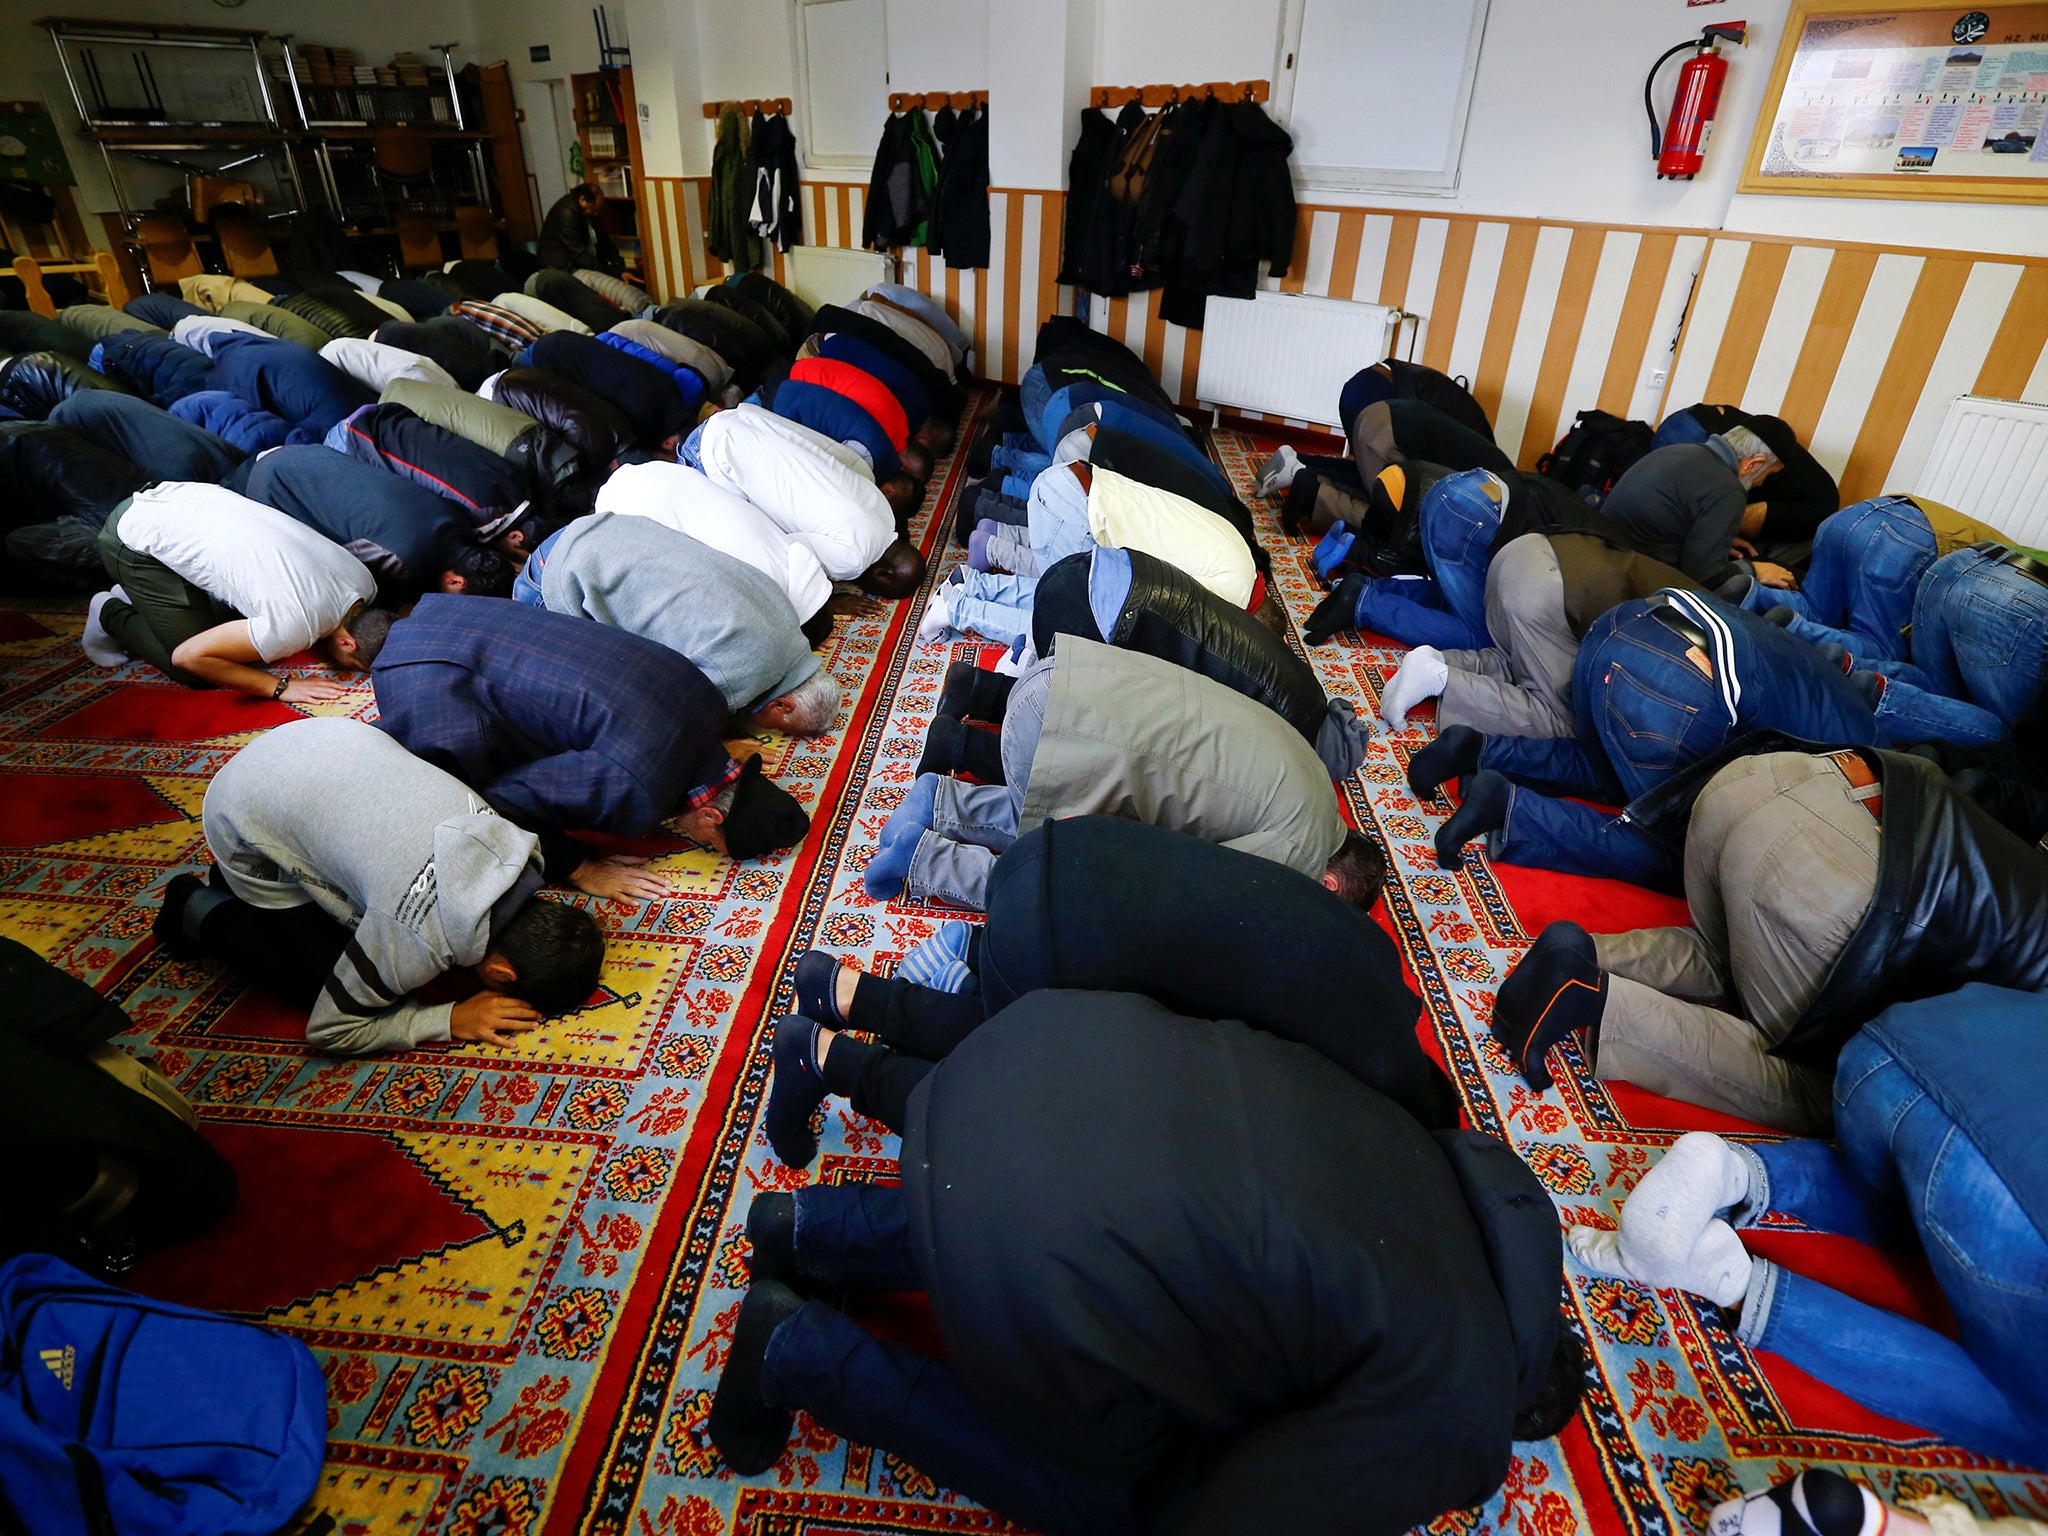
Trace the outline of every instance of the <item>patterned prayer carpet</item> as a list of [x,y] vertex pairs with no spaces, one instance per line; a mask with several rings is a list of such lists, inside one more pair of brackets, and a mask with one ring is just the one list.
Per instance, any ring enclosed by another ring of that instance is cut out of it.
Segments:
[[[768,769],[813,810],[809,839],[790,854],[737,869],[672,838],[642,841],[682,894],[603,912],[612,937],[603,1002],[501,1051],[473,1047],[354,1061],[309,1055],[298,1019],[205,966],[175,962],[149,938],[158,894],[171,875],[204,864],[198,814],[207,777],[256,732],[294,716],[291,707],[181,690],[140,667],[95,671],[76,648],[82,604],[19,602],[0,611],[0,929],[97,984],[136,1020],[128,1038],[191,1096],[242,1180],[239,1205],[214,1233],[149,1259],[132,1283],[141,1291],[261,1319],[302,1337],[321,1358],[330,1386],[330,1462],[318,1502],[353,1536],[809,1536],[1011,1529],[894,1458],[845,1444],[806,1421],[777,1469],[745,1482],[723,1470],[702,1429],[745,1280],[744,1210],[753,1194],[806,1182],[893,1178],[893,1139],[835,1105],[818,1165],[806,1175],[779,1165],[758,1128],[768,1076],[765,1022],[789,1005],[793,960],[815,944],[885,969],[934,927],[931,911],[866,899],[857,876],[910,780],[946,662],[972,646],[915,643],[916,601],[840,624],[827,655],[847,702],[827,736],[763,741]],[[1436,1521],[1439,1533],[1691,1532],[1718,1499],[1816,1461],[1845,1467],[1894,1495],[1941,1487],[1988,1513],[2048,1513],[2048,1478],[1995,1466],[1864,1412],[1777,1359],[1750,1355],[1708,1303],[1573,1272],[1569,1299],[1599,1375],[1582,1417],[1557,1442],[1518,1448],[1507,1483],[1487,1506]],[[1345,793],[1351,816],[1382,836],[1394,873],[1383,915],[1428,1006],[1421,1033],[1457,1078],[1475,1125],[1509,1138],[1555,1194],[1563,1220],[1602,1222],[1679,1129],[1728,1123],[1569,1071],[1555,1093],[1531,1095],[1485,1029],[1494,988],[1532,932],[1565,913],[1597,929],[1682,919],[1678,904],[1619,886],[1486,865],[1438,871],[1428,842],[1446,807],[1417,804],[1402,780],[1406,755],[1427,740],[1426,722],[1375,749]],[[1759,1236],[1758,1249],[1876,1303],[1940,1315],[1924,1270],[1797,1230]],[[1398,653],[1352,639],[1311,656],[1331,691],[1373,702]],[[1263,508],[1284,596],[1298,622],[1316,601],[1304,544],[1284,544]],[[938,525],[963,476],[944,466],[918,526],[941,577],[954,558]],[[882,1300],[869,1321],[896,1336],[938,1347],[919,1306]],[[1246,492],[1264,445],[1224,432],[1218,455]],[[374,716],[367,686],[331,709]]]

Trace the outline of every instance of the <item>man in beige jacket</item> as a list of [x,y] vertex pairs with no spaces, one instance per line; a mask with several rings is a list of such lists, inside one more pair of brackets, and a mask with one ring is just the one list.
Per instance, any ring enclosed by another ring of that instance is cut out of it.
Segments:
[[921,775],[888,822],[863,877],[868,893],[879,900],[903,894],[979,910],[994,860],[1015,838],[1052,818],[1107,814],[1171,828],[1286,865],[1365,905],[1377,889],[1378,851],[1344,824],[1326,768],[1302,736],[1268,706],[1161,659],[1062,635],[1056,655],[1035,662],[1011,689],[1002,717],[1003,784],[972,785],[935,774]]

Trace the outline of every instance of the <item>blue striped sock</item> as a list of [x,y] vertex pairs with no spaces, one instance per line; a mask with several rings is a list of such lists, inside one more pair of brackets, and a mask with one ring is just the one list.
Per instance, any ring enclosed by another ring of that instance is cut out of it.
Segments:
[[957,920],[950,920],[942,923],[934,934],[913,948],[897,968],[896,975],[913,984],[955,993],[960,991],[971,974],[965,964],[973,925]]

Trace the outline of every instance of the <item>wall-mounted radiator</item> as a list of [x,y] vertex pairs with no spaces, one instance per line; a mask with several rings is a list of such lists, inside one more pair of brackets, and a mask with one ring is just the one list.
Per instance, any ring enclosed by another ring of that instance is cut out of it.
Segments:
[[812,308],[851,303],[871,284],[896,281],[895,260],[885,253],[830,247],[802,245],[793,247],[785,256],[789,287]]
[[1336,425],[1339,393],[1352,374],[1391,355],[1406,313],[1386,306],[1320,297],[1262,291],[1249,301],[1210,297],[1203,329],[1196,395],[1203,405],[1255,411],[1312,423]]
[[2018,544],[2036,548],[2048,546],[2048,405],[1964,395],[1953,400],[1923,470],[1914,482],[1913,490],[1993,527]]

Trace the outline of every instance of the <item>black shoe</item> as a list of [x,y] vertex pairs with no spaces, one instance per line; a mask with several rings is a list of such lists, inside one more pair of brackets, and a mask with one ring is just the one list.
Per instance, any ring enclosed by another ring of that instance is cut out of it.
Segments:
[[764,1121],[772,1149],[780,1160],[791,1167],[807,1168],[817,1155],[817,1139],[812,1122],[828,1093],[815,1063],[816,1024],[807,1018],[787,1016],[775,1021],[772,1046],[773,1066],[769,1100]]
[[961,720],[949,714],[942,713],[930,724],[922,753],[916,768],[917,775],[934,774],[948,777],[962,768],[967,735],[972,729]]
[[971,705],[975,689],[975,679],[980,669],[972,661],[957,661],[949,664],[935,712],[937,716],[964,719]]
[[1497,994],[1491,1029],[1515,1060],[1531,1089],[1546,1091],[1554,1081],[1544,1060],[1550,1048],[1577,1030],[1597,1032],[1607,992],[1607,976],[1599,967],[1593,939],[1578,924],[1563,920],[1549,925],[1503,982]]
[[792,1285],[798,1273],[794,1232],[794,1195],[786,1192],[769,1192],[756,1195],[751,1202],[746,1219],[746,1230],[751,1248],[749,1271],[751,1283],[758,1284],[769,1281]]
[[797,1012],[807,1019],[836,1029],[846,1022],[838,1009],[836,999],[838,974],[844,968],[838,957],[824,951],[813,949],[799,958],[793,976]]
[[1511,787],[1502,775],[1488,769],[1466,779],[1462,804],[1438,831],[1434,840],[1439,866],[1446,869],[1457,869],[1462,862],[1463,847],[1472,841],[1498,830],[1504,825]]
[[153,934],[158,944],[166,949],[177,959],[190,960],[198,957],[200,950],[193,940],[184,933],[182,924],[186,905],[192,895],[206,888],[200,878],[189,873],[176,876],[166,885],[160,909],[153,923]]
[[1434,741],[1411,756],[1407,781],[1412,791],[1421,801],[1436,799],[1442,785],[1452,779],[1461,779],[1476,773],[1486,737],[1470,726],[1453,726],[1439,732]]
[[1361,573],[1344,578],[1316,608],[1303,626],[1302,635],[1305,645],[1319,645],[1325,643],[1341,630],[1355,628],[1358,605],[1368,581]]
[[769,1470],[781,1457],[794,1426],[794,1411],[772,1406],[766,1401],[762,1379],[767,1348],[775,1330],[807,1304],[791,1288],[771,1280],[752,1284],[741,1304],[728,1356],[706,1424],[707,1434],[727,1466],[740,1475],[753,1476]]

